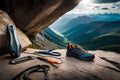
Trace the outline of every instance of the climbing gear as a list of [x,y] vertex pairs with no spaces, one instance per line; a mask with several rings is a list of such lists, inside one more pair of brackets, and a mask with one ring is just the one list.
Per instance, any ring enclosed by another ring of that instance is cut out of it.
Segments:
[[[51,49],[49,50],[42,50],[36,51],[33,53],[31,54],[36,55],[39,57],[35,57],[38,59],[46,62],[52,64],[59,64],[63,63],[63,60],[61,58],[57,58],[53,56],[61,56],[61,53],[57,52],[50,52],[56,49]],[[58,60],[56,61],[57,60],[48,59],[45,57],[50,57],[56,59]],[[49,56],[44,56],[39,54],[51,55]]]
[[42,57],[28,56],[24,57],[18,58],[17,59],[13,59],[8,62],[11,64],[17,64],[22,63],[27,61],[34,60],[36,57],[36,59],[44,61],[51,64],[60,64],[61,62],[62,61],[59,62],[51,59],[47,59]]
[[12,64],[17,64],[22,63],[27,61],[34,60],[34,57],[30,56],[26,56],[26,57],[19,58],[10,60],[9,63]]
[[43,57],[35,57],[38,59],[46,62],[52,64],[60,64],[60,63],[54,60],[42,58]]
[[49,55],[56,56],[61,56],[61,53],[57,52],[51,52],[56,49],[51,49],[49,50],[42,50],[36,51],[36,53]]
[[70,43],[68,43],[68,47],[67,50],[66,55],[70,57],[75,57],[81,60],[86,61],[90,61],[94,59],[95,58],[94,54],[89,53],[81,47],[79,46],[75,46],[75,47]]
[[13,24],[8,24],[8,30],[10,38],[9,43],[9,47],[8,47],[10,54],[13,58],[15,58],[19,57],[22,49],[21,45],[18,39],[18,36],[17,35],[15,26],[11,25]]
[[33,73],[38,72],[44,73],[44,77],[43,80],[49,80],[48,71],[50,70],[50,66],[46,65],[38,65],[31,67],[18,74],[13,80],[34,80],[30,78],[29,75]]

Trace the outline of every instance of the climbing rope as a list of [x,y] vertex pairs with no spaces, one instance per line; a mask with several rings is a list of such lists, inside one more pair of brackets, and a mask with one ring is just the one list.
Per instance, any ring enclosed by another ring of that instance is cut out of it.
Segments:
[[48,75],[48,70],[50,70],[50,67],[47,65],[38,65],[31,67],[25,70],[16,76],[13,80],[34,80],[32,79],[31,79],[29,75],[33,73],[38,72],[44,73],[44,77],[43,80],[49,80]]

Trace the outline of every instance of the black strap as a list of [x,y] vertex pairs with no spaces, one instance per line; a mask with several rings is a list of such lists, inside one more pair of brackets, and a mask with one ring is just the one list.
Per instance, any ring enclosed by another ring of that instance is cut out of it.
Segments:
[[47,65],[37,65],[32,67],[31,67],[25,70],[16,76],[13,80],[33,80],[31,79],[30,79],[29,75],[35,72],[43,72],[45,76],[44,76],[43,80],[49,80],[48,75],[48,70],[51,68]]
[[76,47],[74,47],[71,51],[71,53],[75,55],[80,56],[83,54],[83,51],[80,49]]

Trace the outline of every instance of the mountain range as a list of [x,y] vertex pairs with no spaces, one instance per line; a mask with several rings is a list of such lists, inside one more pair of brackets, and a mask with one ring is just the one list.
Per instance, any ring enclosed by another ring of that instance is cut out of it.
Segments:
[[87,15],[73,14],[67,14],[65,15],[49,26],[49,27],[58,31],[62,33],[64,32],[68,32],[66,31],[80,24],[84,24],[96,21],[119,21],[120,19],[120,14],[95,14],[97,15],[91,14]]
[[[44,37],[52,43],[54,43],[58,45],[58,48],[66,48],[68,43],[69,42],[70,42],[66,37],[65,39],[64,35],[53,29],[47,28],[45,30],[39,33],[40,35]],[[49,44],[48,43],[48,45],[49,45]]]
[[44,30],[44,37],[54,43],[60,46],[59,48],[65,48],[67,47],[67,43],[70,42],[75,43],[73,44],[78,44],[82,46],[86,49],[93,50],[100,49],[104,50],[108,50],[120,52],[119,47],[120,49],[120,15],[118,14],[106,14],[88,15],[74,15],[70,14],[66,16],[66,15],[58,20],[48,28]]
[[91,22],[86,24],[80,24],[74,27],[63,33],[65,36],[66,37],[70,40],[74,42],[74,43],[81,44],[85,42],[94,37],[104,34],[111,32],[116,31],[120,29],[120,21],[93,21],[95,22]]

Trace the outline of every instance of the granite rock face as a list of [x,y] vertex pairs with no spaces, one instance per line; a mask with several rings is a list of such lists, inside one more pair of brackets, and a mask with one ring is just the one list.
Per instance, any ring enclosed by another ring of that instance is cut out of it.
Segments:
[[[0,10],[0,53],[3,53],[8,50],[9,38],[8,31],[7,30],[7,26],[8,24],[12,24],[15,25],[11,18],[8,16],[6,12]],[[27,36],[19,29],[17,27],[17,34],[22,47],[24,49],[30,45],[31,43]]]
[[[104,51],[100,50],[94,51],[89,51],[90,53],[95,54],[95,59],[92,61],[82,61],[73,57],[67,57],[66,54],[67,49],[57,49],[59,50],[54,50],[56,53],[56,51],[62,53],[62,56],[60,56],[56,57],[57,59],[61,59],[63,62],[62,64],[58,64],[55,66],[49,64],[43,61],[39,60],[36,59],[19,64],[15,65],[10,65],[8,64],[9,60],[7,57],[10,55],[5,54],[7,55],[0,56],[0,60],[2,65],[1,64],[0,75],[1,75],[0,80],[13,80],[13,78],[24,70],[28,68],[36,65],[40,65],[45,64],[50,66],[49,75],[49,80],[120,80],[120,54],[118,53],[113,52],[109,51]],[[28,56],[37,56],[32,54],[33,53],[36,51],[39,51],[36,49],[32,49],[28,48],[26,51],[21,54],[21,57]],[[43,80],[44,75],[42,74],[44,73],[33,73],[35,74],[31,74],[30,77],[31,78],[34,80]],[[42,54],[42,56],[46,56],[51,59],[56,60],[55,58],[54,56],[54,58],[50,56]]]
[[81,0],[28,0],[0,0],[0,32],[0,52],[4,52],[4,50],[6,51],[8,46],[9,38],[7,31],[7,26],[10,22],[11,23],[15,25],[16,25],[17,29],[18,36],[20,40],[20,44],[21,43],[23,48],[28,47],[31,43],[28,38],[27,36],[33,37],[35,35],[39,32],[40,32],[45,28],[47,27],[61,16],[67,12],[75,7],[80,1]]
[[81,0],[28,0],[30,1],[26,0],[0,0],[0,9],[1,9],[7,12],[9,15],[13,20],[17,26],[18,27],[26,34],[30,36],[36,35],[39,32],[43,30],[43,29],[47,27],[61,16],[75,7]]

